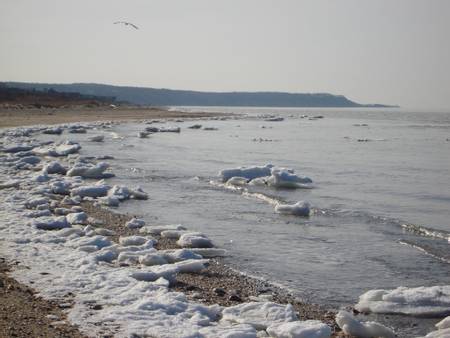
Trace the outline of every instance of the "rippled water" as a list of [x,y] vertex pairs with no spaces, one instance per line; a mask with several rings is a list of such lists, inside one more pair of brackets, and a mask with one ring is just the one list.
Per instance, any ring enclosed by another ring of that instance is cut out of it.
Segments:
[[[83,153],[115,155],[116,159],[111,162],[117,176],[112,182],[139,185],[151,194],[150,200],[123,204],[119,210],[142,215],[157,224],[182,223],[189,228],[205,232],[220,246],[229,250],[228,262],[239,269],[288,287],[301,297],[310,301],[336,307],[357,303],[358,296],[369,289],[450,284],[450,187],[450,114],[376,110],[264,109],[209,108],[209,110],[248,113],[248,118],[222,121],[200,121],[203,126],[217,127],[217,131],[193,130],[187,128],[193,121],[173,122],[164,125],[181,126],[181,134],[167,133],[154,134],[147,139],[137,139],[137,132],[144,130],[145,124],[124,124],[114,128],[124,139],[108,139],[104,144],[84,144]],[[294,169],[297,173],[311,177],[314,182],[314,189],[280,190],[266,188],[244,191],[226,189],[216,183],[218,170],[245,165],[263,165],[268,163]],[[272,205],[262,195],[274,200],[292,203],[302,200],[309,200],[315,212],[309,219],[276,214]],[[286,118],[280,122],[267,122],[256,116],[270,113]],[[309,116],[322,115],[323,119],[300,118],[305,114]],[[76,135],[81,139],[90,135]]]

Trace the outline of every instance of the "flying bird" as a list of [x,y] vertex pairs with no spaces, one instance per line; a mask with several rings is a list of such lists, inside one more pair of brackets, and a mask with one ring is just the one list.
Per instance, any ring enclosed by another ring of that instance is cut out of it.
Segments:
[[123,24],[127,26],[130,26],[137,30],[138,29],[140,29],[137,26],[132,23],[123,21],[116,21],[118,22],[114,22],[114,24]]

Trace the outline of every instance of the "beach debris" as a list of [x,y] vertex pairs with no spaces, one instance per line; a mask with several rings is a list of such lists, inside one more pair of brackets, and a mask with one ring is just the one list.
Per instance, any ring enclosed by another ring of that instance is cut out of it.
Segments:
[[336,322],[345,334],[353,336],[360,338],[371,338],[375,337],[380,338],[395,338],[396,336],[394,332],[389,328],[379,323],[371,321],[365,322],[361,322],[356,319],[352,314],[346,311],[340,310],[336,316]]

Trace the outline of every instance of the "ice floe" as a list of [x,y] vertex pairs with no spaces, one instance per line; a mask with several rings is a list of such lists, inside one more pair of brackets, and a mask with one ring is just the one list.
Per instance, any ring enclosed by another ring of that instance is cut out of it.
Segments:
[[300,201],[296,203],[291,205],[287,204],[278,204],[275,206],[275,210],[277,213],[284,214],[288,214],[298,216],[302,216],[306,217],[310,215],[310,206],[308,202]]
[[358,311],[363,312],[398,314],[429,317],[438,317],[450,314],[450,285],[444,286],[420,287],[413,288],[399,287],[393,290],[370,290],[359,297],[359,302],[354,306]]
[[235,177],[242,177],[251,180],[260,177],[270,176],[273,165],[269,164],[265,166],[242,167],[240,168],[228,169],[220,170],[219,175],[223,182],[227,182],[230,178]]

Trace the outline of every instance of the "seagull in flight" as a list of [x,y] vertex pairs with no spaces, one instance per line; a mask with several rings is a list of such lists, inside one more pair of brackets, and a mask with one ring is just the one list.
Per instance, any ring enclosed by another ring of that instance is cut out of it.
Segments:
[[114,22],[114,24],[123,24],[127,26],[130,26],[137,30],[138,29],[140,29],[137,26],[132,23],[123,21],[116,21],[118,22]]

